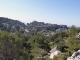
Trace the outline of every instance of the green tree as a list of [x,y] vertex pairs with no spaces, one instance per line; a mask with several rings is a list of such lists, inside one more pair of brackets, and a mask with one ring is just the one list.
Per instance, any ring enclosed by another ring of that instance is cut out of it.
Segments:
[[69,36],[72,37],[74,37],[76,35],[76,31],[77,31],[75,26],[74,25],[70,28],[69,32]]

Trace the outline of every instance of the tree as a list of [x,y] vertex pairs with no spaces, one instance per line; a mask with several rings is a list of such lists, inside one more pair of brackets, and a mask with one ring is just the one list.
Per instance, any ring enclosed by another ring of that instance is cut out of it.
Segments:
[[30,53],[29,55],[30,49],[30,44],[27,42],[26,42],[25,38],[19,37],[16,35],[14,35],[10,33],[4,32],[1,31],[0,34],[0,55],[3,57],[0,57],[0,60],[2,58],[4,60],[14,60],[12,59],[21,60],[19,59],[25,60],[30,57]]
[[76,27],[74,25],[70,28],[69,32],[69,36],[72,37],[74,37],[76,35],[76,31],[77,31]]

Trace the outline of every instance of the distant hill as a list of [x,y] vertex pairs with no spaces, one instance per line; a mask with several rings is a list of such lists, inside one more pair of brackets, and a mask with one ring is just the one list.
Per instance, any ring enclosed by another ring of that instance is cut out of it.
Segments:
[[26,23],[28,24],[26,25],[23,23],[17,20],[15,20],[3,17],[0,17],[0,30],[11,32],[15,33],[13,32],[20,32],[18,31],[23,32],[25,31],[30,33],[33,32],[46,32],[44,33],[51,32],[56,32],[54,31],[60,32],[64,30],[68,29],[67,25],[62,25],[54,24],[46,23],[42,22],[34,21],[30,23]]
[[23,23],[17,20],[15,20],[3,17],[0,17],[0,30],[2,30],[10,32],[23,31],[25,29],[26,25]]
[[68,29],[67,25],[63,25],[51,24],[42,22],[34,21],[30,23],[27,23],[27,28],[30,32],[34,32],[45,31],[62,31]]

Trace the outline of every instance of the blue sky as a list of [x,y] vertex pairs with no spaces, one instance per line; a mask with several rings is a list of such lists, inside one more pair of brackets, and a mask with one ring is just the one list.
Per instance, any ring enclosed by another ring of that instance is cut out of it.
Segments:
[[41,22],[49,23],[58,24],[65,24],[69,26],[73,25],[78,26],[80,26],[79,24],[80,22],[80,0],[0,0],[0,17],[7,17],[9,18],[18,20],[26,23],[31,22],[34,20]]

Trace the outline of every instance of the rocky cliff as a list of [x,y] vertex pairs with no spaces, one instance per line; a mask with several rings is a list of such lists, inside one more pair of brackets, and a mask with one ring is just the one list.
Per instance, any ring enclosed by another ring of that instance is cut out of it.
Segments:
[[78,51],[73,53],[72,56],[67,58],[67,60],[80,60],[80,50],[78,50]]
[[23,31],[26,26],[25,24],[17,20],[15,20],[3,17],[0,17],[0,30],[11,32],[22,31]]

